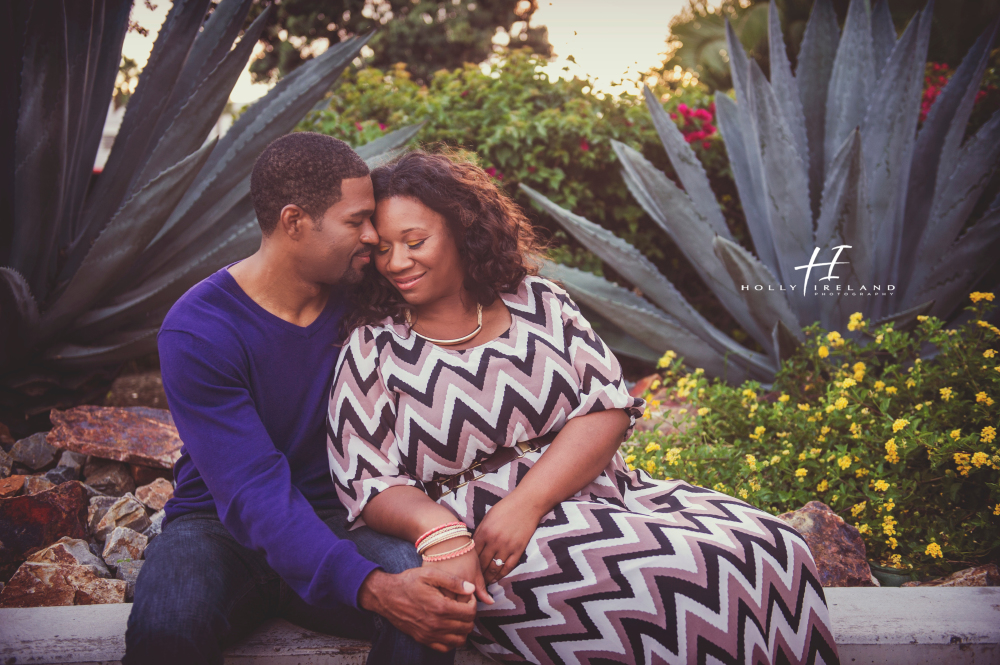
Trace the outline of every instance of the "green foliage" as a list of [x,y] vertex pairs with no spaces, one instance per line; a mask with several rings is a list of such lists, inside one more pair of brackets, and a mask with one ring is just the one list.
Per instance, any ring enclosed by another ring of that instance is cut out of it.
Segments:
[[[317,40],[325,40],[334,45],[348,36],[364,34],[373,29],[378,31],[368,44],[374,53],[366,60],[368,65],[387,69],[400,62],[408,63],[410,73],[418,80],[429,81],[437,69],[461,67],[465,62],[480,63],[494,52],[492,41],[498,28],[511,34],[511,44],[529,47],[538,53],[548,55],[551,51],[545,27],[526,27],[537,8],[537,3],[520,0],[483,0],[460,2],[444,0],[285,0],[276,4],[261,39],[265,51],[251,63],[251,73],[255,81],[274,80],[292,71],[309,58]],[[254,19],[267,4],[256,1],[249,18]]]
[[926,577],[997,559],[1000,554],[1000,447],[996,401],[1000,398],[1000,329],[985,322],[994,295],[973,292],[968,323],[947,330],[940,319],[922,316],[911,331],[885,324],[871,331],[858,312],[852,319],[853,328],[864,332],[864,343],[812,326],[806,330],[807,341],[784,363],[770,392],[751,381],[735,388],[718,380],[710,382],[700,370],[688,372],[674,353],[663,358],[664,372],[647,393],[650,417],[667,416],[651,430],[636,434],[623,451],[629,464],[659,478],[677,477],[738,496],[774,514],[795,510],[811,500],[821,500],[862,532],[870,560]]
[[[776,4],[769,5],[770,80],[746,54],[732,29],[726,29],[736,100],[716,92],[717,116],[753,249],[752,254],[724,218],[725,202],[707,176],[704,164],[651,90],[645,89],[647,107],[683,189],[632,146],[612,140],[628,188],[653,220],[673,239],[707,287],[757,345],[752,350],[698,315],[671,281],[651,267],[629,243],[522,184],[524,191],[571,234],[637,287],[655,307],[650,310],[632,303],[607,312],[609,326],[623,316],[652,331],[666,315],[681,325],[667,346],[698,362],[710,376],[726,376],[737,384],[749,377],[770,383],[782,360],[802,338],[800,329],[817,321],[830,330],[844,331],[856,302],[866,316],[884,320],[929,312],[946,319],[955,315],[963,293],[977,283],[996,284],[997,274],[991,270],[1000,247],[1000,201],[993,177],[1000,158],[1000,110],[963,143],[999,24],[990,25],[974,44],[948,84],[932,102],[922,126],[920,95],[932,22],[930,6],[914,18],[897,40],[885,0],[868,9],[865,0],[852,0],[842,34],[830,0],[816,0],[805,34],[794,75],[785,49]],[[565,286],[578,301],[606,300],[611,287],[564,270]],[[838,288],[806,281],[804,268],[816,264],[829,266]],[[862,287],[870,293],[876,286],[896,293],[891,297],[853,298]]]

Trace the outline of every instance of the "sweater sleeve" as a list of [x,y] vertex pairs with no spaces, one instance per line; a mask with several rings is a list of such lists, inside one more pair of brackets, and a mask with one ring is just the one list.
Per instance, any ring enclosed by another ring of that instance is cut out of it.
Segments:
[[397,485],[423,486],[417,480],[408,475],[395,437],[396,405],[391,392],[385,387],[379,368],[378,349],[372,331],[367,328],[357,328],[345,345],[338,363],[331,395],[328,420],[328,448],[332,476],[342,503],[349,511],[349,521],[357,520],[367,503],[381,491]]
[[367,576],[379,566],[360,556],[354,543],[338,538],[318,516],[307,500],[293,484],[287,458],[276,448],[261,420],[248,389],[249,383],[239,344],[204,340],[186,332],[166,330],[160,332],[158,343],[163,383],[171,413],[185,448],[212,495],[221,521],[239,543],[255,551],[263,552],[269,565],[309,604],[321,607],[357,606],[358,591]]
[[577,375],[579,386],[579,406],[569,414],[569,418],[616,408],[623,409],[630,419],[630,425],[624,436],[624,440],[630,437],[637,419],[642,417],[645,407],[645,400],[630,396],[624,381],[621,365],[611,350],[595,332],[578,307],[564,290],[554,284],[550,284],[553,299],[558,300],[565,345]]

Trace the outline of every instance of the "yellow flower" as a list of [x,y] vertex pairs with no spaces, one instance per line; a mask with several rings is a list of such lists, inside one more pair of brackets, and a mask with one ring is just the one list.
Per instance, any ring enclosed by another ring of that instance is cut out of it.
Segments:
[[845,455],[838,460],[838,464],[840,468],[845,470],[851,466],[852,460],[850,455]]
[[918,315],[917,318],[918,322],[923,322],[927,321],[929,317],[925,315]]
[[806,476],[808,472],[807,471],[806,469],[802,468],[798,468],[795,472],[795,476],[798,478],[802,478]]
[[656,464],[654,460],[648,460],[645,466],[646,470],[649,474],[653,474],[656,469]]
[[797,404],[797,408],[801,411],[806,412],[810,411],[811,407],[807,404],[798,403],[800,404]]
[[995,439],[996,433],[996,429],[991,426],[987,426],[982,429],[981,434],[981,440],[986,443],[991,443]]
[[894,537],[890,537],[885,541],[887,545],[889,545],[891,549],[896,549],[897,545],[898,545],[897,541]]
[[759,483],[757,478],[752,478],[749,483],[752,491],[758,491],[761,489],[761,485]]
[[940,388],[941,399],[946,402],[950,400],[953,395],[953,391],[950,387]]
[[711,410],[710,408],[706,407],[702,407],[697,410],[697,414],[700,416],[704,416],[708,414]]
[[854,379],[850,378],[845,378],[847,379],[844,379],[841,385],[844,388],[848,388],[853,386],[857,383]]
[[835,347],[842,346],[845,342],[840,333],[836,331],[831,331],[833,332],[828,333],[827,338],[831,346]]
[[863,316],[861,312],[856,312],[849,317],[848,329],[852,331],[858,330],[864,326]]
[[667,451],[663,458],[664,462],[672,466],[678,465],[680,460],[682,449],[678,447],[674,447]]
[[829,487],[827,479],[823,479],[817,486],[817,491],[822,492],[823,492],[827,491],[828,487]]
[[894,501],[891,499],[886,502],[885,507],[884,505],[885,510],[890,512],[894,509],[895,505]]
[[637,455],[633,454],[629,454],[629,455],[625,457],[625,463],[630,464],[635,461]]
[[912,378],[908,378],[905,383],[905,384],[907,388],[911,388],[915,386],[917,384],[916,383]]
[[848,401],[845,397],[840,397],[834,402],[834,407],[839,410],[840,409],[844,409],[848,405]]
[[855,473],[857,478],[860,478],[869,474],[869,470],[865,468],[858,468]]
[[898,390],[895,386],[890,386],[885,389],[885,390],[887,394],[895,394],[899,391]]
[[970,294],[970,298],[974,304],[984,300],[991,302],[994,300],[994,294],[987,292],[974,292]]
[[756,440],[759,440],[764,433],[766,429],[764,426],[756,426],[754,433],[749,435],[749,438]]
[[896,419],[892,425],[893,433],[898,432],[906,427],[909,423],[909,421],[905,419]]
[[924,554],[932,557],[933,558],[943,558],[942,550],[939,544],[933,542],[928,544],[925,550]]
[[861,426],[857,423],[852,423],[850,429],[853,438],[858,438],[861,432]]
[[976,403],[985,403],[990,399],[984,391],[982,391],[976,394]]
[[884,480],[875,480],[874,489],[877,491],[885,491],[889,488],[889,484]]
[[745,457],[747,463],[751,470],[756,470],[756,463],[757,463],[756,459],[753,455],[747,454]]
[[649,405],[651,408],[656,409],[660,407],[661,403],[659,400],[650,400]]
[[659,379],[655,379],[650,385],[649,387],[649,391],[652,392],[656,391],[661,385],[661,383]]
[[988,358],[994,358],[997,352],[993,349],[988,349],[983,352],[983,357]]
[[790,397],[790,396],[786,394],[783,394],[779,396],[778,401],[782,403],[785,403],[789,401]]
[[752,400],[756,400],[757,394],[752,390],[748,389],[744,389],[741,394],[746,398]]
[[870,526],[867,524],[862,524],[859,526],[857,526],[859,533],[863,535],[867,534],[871,532]]
[[668,367],[674,359],[676,359],[677,355],[674,351],[669,350],[658,360],[658,367],[663,368]]
[[862,372],[866,370],[866,366],[864,362],[858,361],[852,367],[853,372]]
[[814,457],[817,456],[821,455],[823,451],[821,448],[812,448],[811,447],[810,452]]
[[823,345],[818,348],[818,354],[820,358],[827,358],[829,355],[829,350],[827,346]]
[[993,514],[996,515],[1000,515],[1000,503],[999,503],[994,507]]
[[918,411],[923,410],[921,409],[925,406],[923,404],[919,404],[919,403],[915,405],[915,409]]
[[989,457],[986,453],[982,452],[977,452],[972,455],[971,461],[974,466],[979,467],[989,464]]
[[884,515],[882,527],[884,535],[891,536],[896,534],[895,528],[896,520],[890,515]]
[[854,505],[851,509],[852,516],[856,517],[864,512],[866,505],[866,501]]
[[881,344],[884,338],[884,334],[878,334],[875,339],[876,343],[877,344]]
[[747,499],[748,497],[748,493],[746,489],[741,488],[739,491],[739,494],[742,499]]
[[874,387],[876,391],[877,392],[878,392],[885,388],[885,383],[879,380],[874,383]]
[[651,418],[651,414],[650,409],[646,408],[643,413],[642,419],[648,420]]
[[774,455],[770,460],[770,464],[774,465],[775,464],[779,463],[781,461],[781,457],[778,455]]
[[959,439],[961,436],[961,430],[959,429],[955,429],[950,432],[950,437],[955,440]]

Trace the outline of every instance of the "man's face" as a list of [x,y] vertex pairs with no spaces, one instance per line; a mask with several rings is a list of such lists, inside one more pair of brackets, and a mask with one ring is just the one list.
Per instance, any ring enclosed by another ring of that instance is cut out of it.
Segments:
[[371,220],[375,207],[372,182],[369,176],[360,178],[344,179],[341,184],[341,199],[312,223],[306,222],[302,227],[303,236],[299,245],[298,257],[303,275],[312,281],[325,284],[354,284],[362,279],[362,270],[370,261],[371,250],[379,241]]

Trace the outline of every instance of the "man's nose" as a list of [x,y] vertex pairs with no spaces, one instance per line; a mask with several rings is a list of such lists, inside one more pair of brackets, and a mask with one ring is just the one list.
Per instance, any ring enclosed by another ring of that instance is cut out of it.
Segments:
[[361,227],[361,234],[360,241],[365,244],[374,245],[379,242],[379,237],[370,220],[366,220]]

